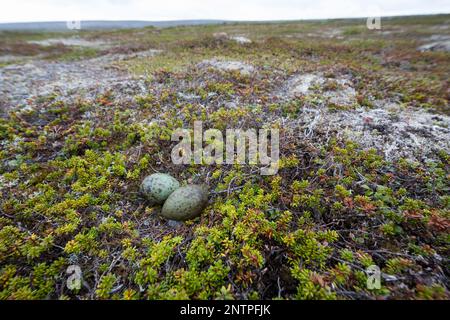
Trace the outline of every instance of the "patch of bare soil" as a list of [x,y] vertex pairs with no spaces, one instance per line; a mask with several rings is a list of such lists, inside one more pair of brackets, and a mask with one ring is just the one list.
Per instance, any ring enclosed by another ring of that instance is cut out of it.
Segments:
[[70,38],[53,38],[41,40],[36,40],[28,41],[28,43],[33,44],[44,46],[50,46],[60,44],[67,46],[75,46],[92,48],[101,49],[106,48],[112,46],[112,44],[105,41],[95,40],[87,40],[77,37],[72,37]]
[[25,64],[19,64],[6,66],[0,69],[0,81],[2,85],[0,88],[0,107],[4,110],[14,107],[27,105],[28,100],[51,94],[57,92],[61,99],[72,99],[81,95],[87,99],[95,97],[99,93],[110,90],[118,86],[126,88],[132,87],[139,88],[138,92],[143,90],[143,80],[136,79],[124,71],[113,66],[113,62],[139,57],[151,56],[158,53],[157,49],[129,54],[110,54],[90,59],[80,61],[60,62],[52,62],[44,60],[32,60]]

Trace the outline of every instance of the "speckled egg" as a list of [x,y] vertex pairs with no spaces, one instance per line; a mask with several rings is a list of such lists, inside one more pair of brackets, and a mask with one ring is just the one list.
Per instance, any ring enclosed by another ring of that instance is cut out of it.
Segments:
[[162,204],[169,196],[172,193],[180,186],[179,182],[173,177],[167,174],[160,173],[156,173],[145,177],[141,185],[141,191],[145,198],[153,204]]
[[163,206],[161,213],[162,216],[168,219],[178,221],[185,221],[197,217],[207,205],[208,199],[208,188],[204,185],[187,185],[189,186],[182,187],[176,190],[168,197]]

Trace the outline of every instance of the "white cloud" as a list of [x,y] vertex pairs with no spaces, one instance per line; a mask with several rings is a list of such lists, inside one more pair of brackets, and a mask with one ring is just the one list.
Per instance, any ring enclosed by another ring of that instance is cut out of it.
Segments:
[[379,10],[382,15],[396,15],[442,13],[450,13],[450,0],[380,0],[376,1],[358,0],[344,0],[340,1],[330,0],[230,0],[223,1],[215,0],[79,0],[0,0],[0,22],[45,21],[90,20],[168,20],[191,19],[256,20],[312,19],[321,18],[358,17],[373,16],[373,11]]

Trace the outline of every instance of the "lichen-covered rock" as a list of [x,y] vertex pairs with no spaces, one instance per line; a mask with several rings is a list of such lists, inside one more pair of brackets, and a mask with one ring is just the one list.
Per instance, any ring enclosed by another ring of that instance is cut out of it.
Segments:
[[208,199],[208,191],[206,186],[202,185],[190,185],[188,186],[182,187],[174,191],[168,198],[164,204],[161,213],[162,216],[168,219],[178,221],[185,221],[194,218],[199,215],[206,206]]
[[234,36],[230,38],[240,44],[248,44],[253,42],[248,38],[243,36]]
[[173,177],[167,174],[160,173],[156,173],[146,177],[143,181],[141,185],[141,191],[147,200],[154,204],[162,204],[169,196],[173,192],[180,187],[179,182]]
[[201,68],[211,68],[227,72],[231,72],[236,71],[240,73],[241,75],[248,76],[252,74],[256,71],[255,67],[251,65],[241,61],[233,60],[224,60],[213,58],[215,59],[204,60],[197,65]]
[[446,40],[444,41],[439,41],[425,44],[419,47],[418,46],[418,50],[423,52],[430,51],[437,51],[450,52],[450,40]]

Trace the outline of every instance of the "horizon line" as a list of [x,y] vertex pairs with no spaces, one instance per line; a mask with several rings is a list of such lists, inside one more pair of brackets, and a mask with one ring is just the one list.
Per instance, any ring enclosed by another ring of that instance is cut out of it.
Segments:
[[[64,23],[68,21],[93,22],[162,22],[192,21],[206,21],[229,22],[286,22],[322,20],[330,20],[353,19],[366,19],[372,16],[358,16],[350,17],[348,16],[346,17],[313,18],[287,19],[268,19],[252,20],[254,19],[245,20],[239,19],[235,20],[227,19],[205,18],[194,18],[178,19],[156,20],[127,19],[114,20],[104,19],[92,20],[94,19],[78,20],[56,20],[22,21],[12,21],[0,22],[0,24],[9,24],[42,23]],[[442,12],[438,13],[422,13],[391,15],[381,15],[376,17],[385,18],[407,17],[422,16],[450,15],[450,12]]]

